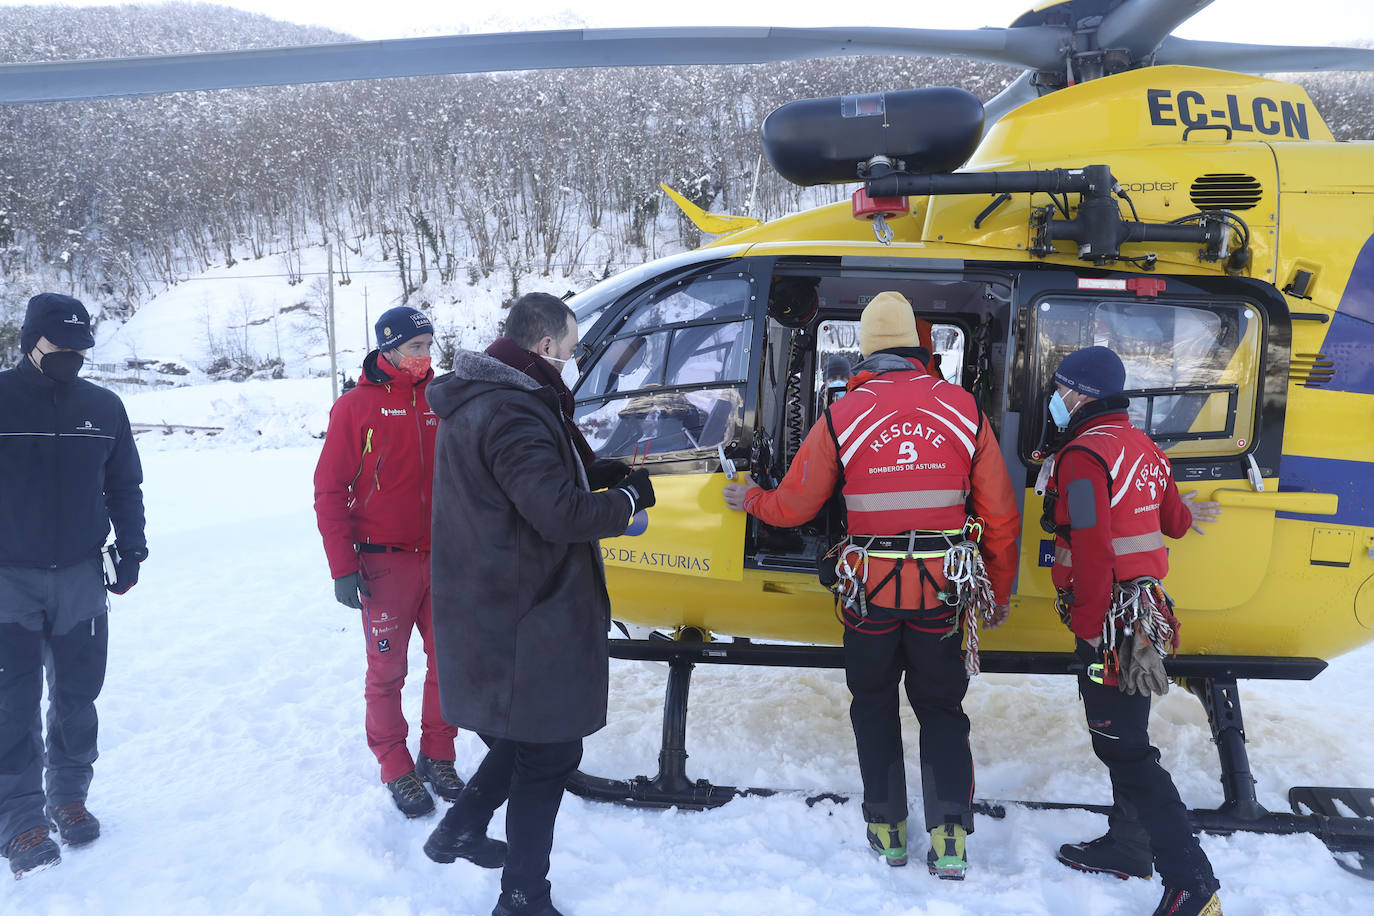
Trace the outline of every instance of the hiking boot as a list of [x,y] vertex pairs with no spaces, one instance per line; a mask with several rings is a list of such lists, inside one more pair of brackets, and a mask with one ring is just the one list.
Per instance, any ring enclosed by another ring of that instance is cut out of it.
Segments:
[[435,807],[434,800],[414,770],[386,783],[386,784],[398,809],[408,818],[423,816],[433,811]]
[[16,880],[30,874],[60,864],[60,849],[49,837],[51,827],[46,823],[21,832],[12,837],[4,848],[4,856],[9,859],[11,869]]
[[1152,858],[1149,850],[1130,847],[1118,842],[1109,833],[1085,843],[1065,844],[1060,847],[1057,857],[1058,861],[1072,868],[1086,872],[1111,875],[1124,880],[1131,877],[1150,878],[1153,873]]
[[424,844],[423,850],[430,859],[436,862],[446,864],[454,862],[458,858],[463,858],[482,868],[500,868],[504,866],[507,849],[507,843],[485,836],[485,829],[480,830],[473,824],[465,822],[459,807],[455,805],[446,814]]
[[867,823],[866,836],[871,849],[880,854],[889,866],[904,866],[907,862],[907,821],[903,819],[894,824],[874,819],[865,805],[863,814]]
[[55,806],[48,806],[46,810],[49,817],[56,825],[62,842],[73,847],[79,847],[92,842],[100,836],[100,825],[98,819],[88,811],[83,801],[78,800]]
[[966,830],[961,824],[947,824],[930,830],[931,846],[927,853],[928,872],[944,880],[963,880],[968,866],[966,851]]
[[421,753],[416,760],[415,773],[422,781],[430,783],[435,793],[445,800],[451,802],[457,799],[465,784],[463,779],[457,775],[453,760],[434,760]]
[[1166,888],[1159,903],[1152,916],[1222,916],[1222,908],[1216,891],[1203,888],[1185,889]]
[[538,898],[531,898],[520,890],[501,893],[496,906],[492,912],[492,916],[564,916],[552,904],[549,896],[545,895]]

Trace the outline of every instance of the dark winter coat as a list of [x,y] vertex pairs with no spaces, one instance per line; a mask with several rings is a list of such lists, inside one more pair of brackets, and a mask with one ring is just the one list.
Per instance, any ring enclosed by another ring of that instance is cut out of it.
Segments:
[[437,419],[427,405],[425,391],[432,374],[418,382],[389,363],[374,349],[365,359],[358,385],[341,395],[331,410],[325,441],[314,475],[316,515],[332,577],[339,578],[360,569],[355,544],[368,543],[421,551],[429,550],[432,466]]
[[38,371],[26,357],[17,367],[0,372],[0,567],[60,569],[95,558],[113,524],[120,553],[140,559],[146,558],[145,519],[141,488],[141,466],[124,407],[117,394],[80,378],[68,385],[59,385]]
[[436,446],[432,551],[432,602],[442,712],[448,722],[489,736],[529,742],[570,741],[593,733],[605,725],[608,679],[607,633],[611,613],[598,539],[624,533],[631,507],[626,494],[616,491],[589,493],[582,465],[565,431],[555,393],[505,364],[480,354],[459,350],[453,371],[432,381],[427,396],[440,421]]

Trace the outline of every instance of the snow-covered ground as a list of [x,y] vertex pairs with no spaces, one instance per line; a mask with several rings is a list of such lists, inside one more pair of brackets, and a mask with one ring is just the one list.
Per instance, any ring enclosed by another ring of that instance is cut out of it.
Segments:
[[[102,751],[89,801],[105,831],[96,845],[66,852],[61,866],[0,889],[0,912],[8,914],[486,914],[498,894],[498,873],[466,864],[434,865],[420,849],[438,817],[406,821],[392,808],[362,734],[364,652],[358,617],[335,603],[311,508],[311,477],[319,445],[308,433],[328,405],[327,379],[154,392],[127,398],[134,418],[212,426],[214,401],[241,397],[238,427],[217,438],[141,435],[152,554],[134,591],[112,599],[109,677],[100,703]],[[973,867],[964,884],[935,881],[919,864],[890,870],[866,850],[858,803],[806,805],[800,795],[736,800],[713,812],[643,811],[567,798],[559,821],[551,877],[559,908],[579,916],[638,914],[1140,914],[1150,912],[1160,893],[1158,882],[1124,882],[1070,872],[1052,858],[1059,843],[1096,836],[1105,823],[1092,813],[1010,810],[1005,820],[980,819],[970,845]],[[841,672],[702,667],[694,675],[688,738],[690,775],[725,783],[856,793],[860,788]],[[1339,659],[1308,684],[1245,682],[1247,730],[1262,803],[1283,811],[1288,785],[1374,785],[1373,645]],[[1104,770],[1092,760],[1072,682],[1062,678],[983,675],[970,689],[979,797],[1105,802],[1110,792]],[[1374,885],[1341,870],[1315,837],[1204,837],[1221,880],[1227,916],[1374,913]],[[587,742],[585,770],[618,778],[655,771],[665,670],[658,664],[613,662],[609,726]],[[1189,806],[1214,806],[1222,800],[1217,763],[1199,703],[1176,688],[1155,707],[1153,734]],[[422,655],[416,639],[405,705],[417,723]],[[914,810],[918,810],[915,719],[904,713]],[[458,743],[458,769],[469,773],[480,758],[480,742],[463,732]],[[302,423],[258,436],[271,405]]]

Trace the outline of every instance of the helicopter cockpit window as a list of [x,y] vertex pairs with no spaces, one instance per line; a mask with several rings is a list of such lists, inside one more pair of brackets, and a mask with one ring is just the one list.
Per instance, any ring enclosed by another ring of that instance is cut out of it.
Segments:
[[736,436],[742,410],[751,324],[749,320],[756,284],[750,276],[734,272],[684,279],[651,294],[631,309],[624,321],[585,369],[575,391],[577,402],[576,421],[599,457],[622,457],[713,449]]
[[1035,311],[1038,392],[1048,391],[1056,367],[1066,354],[1082,347],[1098,345],[1112,348],[1124,360],[1131,421],[1157,441],[1171,457],[1232,455],[1244,452],[1253,438],[1262,348],[1262,321],[1254,307],[1242,302],[1195,304],[1052,298],[1040,302]]
[[[838,376],[842,358],[851,369],[861,361],[858,335],[859,321],[829,319],[821,322],[818,327],[815,390],[822,393],[833,382],[837,384],[841,381]],[[962,378],[965,343],[964,329],[952,324],[932,323],[932,340],[935,354],[940,356],[939,370],[944,380],[953,381]]]

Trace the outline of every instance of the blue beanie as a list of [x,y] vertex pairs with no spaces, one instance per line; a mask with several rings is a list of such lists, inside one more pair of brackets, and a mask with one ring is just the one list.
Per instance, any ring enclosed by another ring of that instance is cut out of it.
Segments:
[[408,306],[397,306],[383,313],[374,325],[378,350],[389,350],[400,346],[408,340],[422,334],[433,334],[433,327],[431,321],[423,312]]
[[29,299],[20,337],[21,351],[26,354],[32,351],[40,338],[44,337],[55,346],[75,350],[85,350],[91,348],[94,344],[89,315],[83,304],[75,298],[55,293],[42,293]]
[[1073,390],[1094,398],[1111,397],[1122,393],[1125,383],[1125,368],[1119,356],[1108,347],[1094,346],[1075,351],[1065,356],[1054,376],[1055,381]]

